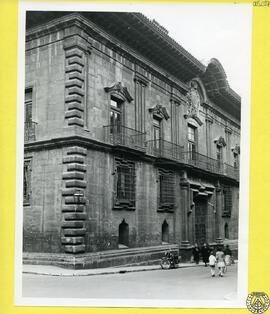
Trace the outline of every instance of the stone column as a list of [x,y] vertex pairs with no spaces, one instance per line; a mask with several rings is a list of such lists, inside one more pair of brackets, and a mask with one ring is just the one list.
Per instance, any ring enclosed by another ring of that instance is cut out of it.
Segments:
[[217,243],[221,243],[223,242],[221,228],[222,228],[221,224],[222,208],[222,190],[219,183],[218,184],[216,188],[216,217],[215,222],[216,228],[215,226],[216,235],[215,233],[216,241]]
[[187,177],[186,172],[183,172],[183,174],[180,180],[181,207],[182,211],[182,216],[181,214],[182,219],[182,223],[181,227],[182,231],[182,236],[181,247],[186,247],[190,245],[189,238],[189,227],[188,214],[190,209],[189,190],[190,188],[188,180],[187,182]]

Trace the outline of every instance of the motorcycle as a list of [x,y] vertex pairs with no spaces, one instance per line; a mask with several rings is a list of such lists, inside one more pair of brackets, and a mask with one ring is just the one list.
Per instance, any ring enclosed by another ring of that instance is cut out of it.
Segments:
[[181,258],[180,256],[175,255],[171,252],[166,252],[164,258],[163,256],[160,262],[160,264],[162,269],[170,269],[177,268]]

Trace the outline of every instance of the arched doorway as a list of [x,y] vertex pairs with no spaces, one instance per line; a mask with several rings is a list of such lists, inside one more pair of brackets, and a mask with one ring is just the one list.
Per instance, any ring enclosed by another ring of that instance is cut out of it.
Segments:
[[118,240],[120,246],[121,245],[128,247],[129,243],[129,225],[125,222],[124,218],[123,220],[119,226],[119,236]]
[[165,219],[162,225],[162,243],[169,243],[169,226],[166,220]]
[[228,223],[225,223],[224,228],[224,235],[225,239],[229,239],[229,230]]

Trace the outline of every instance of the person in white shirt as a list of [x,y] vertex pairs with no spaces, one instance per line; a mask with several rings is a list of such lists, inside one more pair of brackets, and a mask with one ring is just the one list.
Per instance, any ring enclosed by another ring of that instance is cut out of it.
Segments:
[[212,250],[210,253],[209,260],[209,264],[212,278],[213,277],[215,277],[215,271],[216,257],[215,258],[214,253]]

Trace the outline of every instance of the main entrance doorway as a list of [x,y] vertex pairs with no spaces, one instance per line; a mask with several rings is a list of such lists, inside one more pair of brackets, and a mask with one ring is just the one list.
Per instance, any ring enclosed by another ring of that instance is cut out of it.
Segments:
[[206,236],[207,210],[207,198],[202,196],[199,196],[195,198],[195,242],[199,244],[197,245],[201,245],[206,242],[207,242]]

